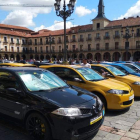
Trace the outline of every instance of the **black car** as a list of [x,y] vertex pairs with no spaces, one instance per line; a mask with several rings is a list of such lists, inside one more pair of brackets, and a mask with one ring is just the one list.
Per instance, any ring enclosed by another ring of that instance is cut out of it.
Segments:
[[25,126],[31,137],[37,140],[49,140],[53,139],[70,140],[76,140],[85,138],[92,135],[97,132],[99,128],[102,124],[104,119],[104,110],[103,105],[99,98],[95,95],[85,90],[81,89],[77,87],[70,87],[63,81],[55,75],[49,71],[37,68],[32,68],[9,67],[5,68],[0,68],[0,113],[5,116]]

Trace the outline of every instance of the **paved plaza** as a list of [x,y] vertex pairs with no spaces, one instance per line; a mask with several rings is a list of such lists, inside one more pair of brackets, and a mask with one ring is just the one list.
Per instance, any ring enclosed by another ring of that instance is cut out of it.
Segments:
[[[103,125],[100,129],[100,130],[96,135],[94,138],[90,138],[89,140],[140,140],[140,99],[137,99],[133,105],[130,109],[126,111],[116,112],[112,111],[108,111],[106,114],[105,120]],[[2,121],[1,119],[0,124],[0,140],[30,140],[30,139],[25,130],[8,122]]]

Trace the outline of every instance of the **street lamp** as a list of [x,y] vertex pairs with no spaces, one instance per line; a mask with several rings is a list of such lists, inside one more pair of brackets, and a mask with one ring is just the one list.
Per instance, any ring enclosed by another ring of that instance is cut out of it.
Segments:
[[52,44],[54,40],[54,36],[53,38],[50,34],[48,38],[47,37],[48,41],[49,45],[50,43],[50,52],[52,52],[51,49],[51,44]]
[[123,30],[122,28],[121,35],[124,36],[122,37],[126,39],[125,45],[126,53],[126,62],[128,60],[128,56],[129,46],[129,40],[132,36],[133,38],[134,31],[132,27],[131,34],[129,32],[129,27],[127,26],[125,31],[125,35],[123,34]]
[[66,19],[71,16],[71,15],[74,11],[74,8],[76,0],[70,0],[68,6],[67,4],[68,8],[68,11],[66,8],[66,4],[65,0],[64,0],[63,9],[64,10],[60,10],[60,6],[61,0],[54,0],[57,2],[53,5],[55,6],[56,14],[56,15],[61,17],[62,19],[63,17],[64,23],[64,60],[66,63],[67,59],[67,54],[66,39]]

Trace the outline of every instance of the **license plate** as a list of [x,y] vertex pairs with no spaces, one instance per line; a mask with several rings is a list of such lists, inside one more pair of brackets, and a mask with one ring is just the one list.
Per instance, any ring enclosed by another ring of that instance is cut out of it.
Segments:
[[133,95],[129,97],[129,101],[130,100],[134,99],[134,95]]
[[101,115],[95,118],[90,120],[90,125],[92,125],[102,119],[102,113]]

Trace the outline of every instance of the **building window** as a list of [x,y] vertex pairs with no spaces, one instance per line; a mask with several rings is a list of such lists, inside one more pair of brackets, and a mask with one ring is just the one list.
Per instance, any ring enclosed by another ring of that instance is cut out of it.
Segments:
[[5,46],[5,50],[7,53],[7,46]]
[[136,41],[136,48],[140,48],[140,41]]
[[19,44],[19,39],[17,37],[17,44]]
[[105,50],[109,50],[109,43],[105,43]]
[[80,45],[80,51],[83,51],[83,45]]
[[91,49],[91,44],[88,44],[88,51],[92,50]]
[[68,37],[67,35],[66,38],[66,42],[69,42]]
[[100,44],[96,44],[96,50],[100,50]]
[[109,37],[109,32],[105,32],[105,37]]
[[17,52],[19,52],[19,47],[17,47]]
[[14,42],[12,37],[11,39],[11,43],[13,43]]
[[37,45],[37,39],[35,39],[35,45]]
[[46,52],[48,52],[48,46],[46,46]]
[[43,44],[42,39],[41,37],[40,39],[40,45],[42,45]]
[[59,46],[59,52],[61,52],[61,46]]
[[100,23],[97,23],[97,29],[100,29]]
[[140,29],[137,29],[137,36],[140,36]]
[[37,53],[37,47],[35,47],[35,53]]
[[115,36],[119,36],[119,31],[115,31]]
[[25,41],[26,40],[22,39],[22,45],[25,45]]
[[55,52],[55,46],[52,46],[52,51]]
[[119,49],[119,42],[115,42],[115,49]]
[[96,33],[96,38],[100,38],[100,33]]
[[4,37],[4,42],[7,42],[7,37]]
[[11,48],[11,52],[14,52],[14,48],[12,46]]
[[42,47],[41,46],[40,48],[41,54],[43,51]]

